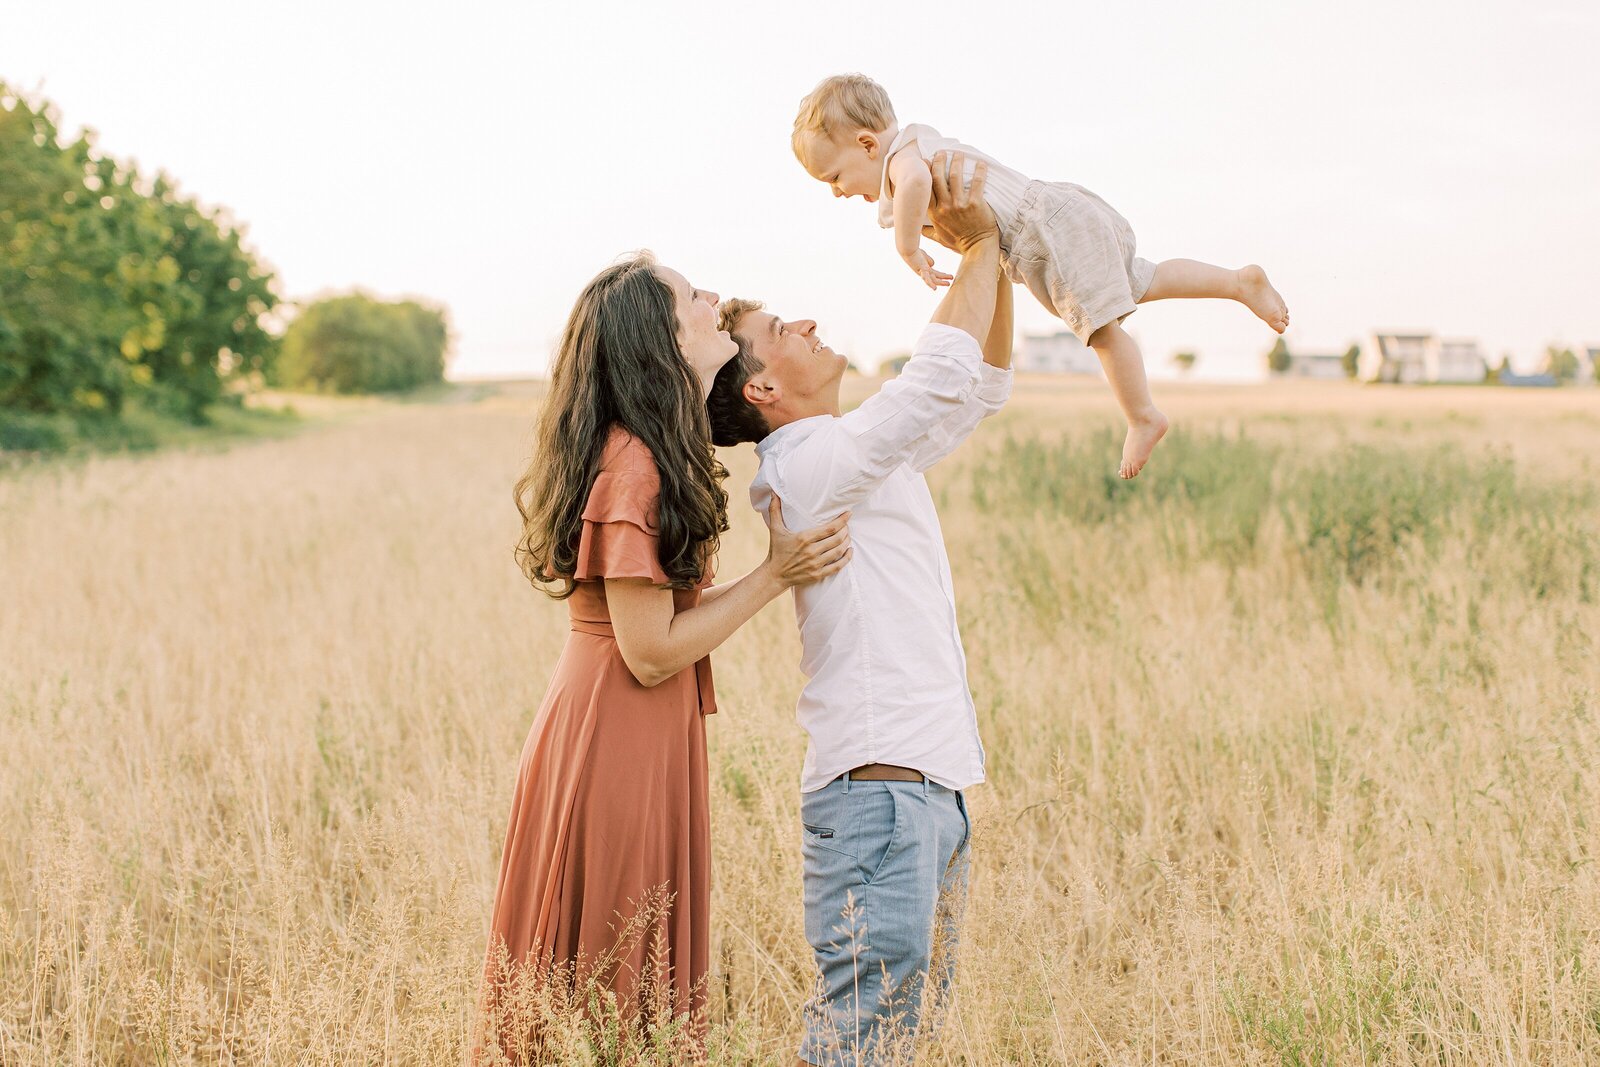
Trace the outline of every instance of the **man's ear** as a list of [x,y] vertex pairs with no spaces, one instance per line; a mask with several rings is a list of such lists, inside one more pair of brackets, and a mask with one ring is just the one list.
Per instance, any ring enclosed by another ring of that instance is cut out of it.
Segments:
[[742,386],[742,395],[747,402],[758,408],[775,404],[781,397],[781,389],[777,383],[764,374],[753,376]]

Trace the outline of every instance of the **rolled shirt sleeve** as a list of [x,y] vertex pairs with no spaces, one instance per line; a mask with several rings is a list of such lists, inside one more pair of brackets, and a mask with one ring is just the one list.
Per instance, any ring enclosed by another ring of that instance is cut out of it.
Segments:
[[947,440],[949,423],[963,415],[980,387],[982,358],[979,342],[964,330],[939,323],[928,324],[901,374],[840,420],[842,447],[836,449],[829,474],[832,484],[829,503],[841,509],[866,496],[884,477],[931,446],[946,453],[955,445]]
[[950,416],[945,423],[927,438],[908,460],[914,471],[925,472],[956,449],[976,428],[981,421],[1000,410],[1010,397],[1013,380],[1012,370],[995,367],[987,363],[980,363],[976,387],[961,408]]
[[974,398],[983,409],[982,418],[994,414],[1007,402],[1011,394],[1013,382],[1013,371],[1009,368],[998,368],[986,363],[980,363],[980,376]]

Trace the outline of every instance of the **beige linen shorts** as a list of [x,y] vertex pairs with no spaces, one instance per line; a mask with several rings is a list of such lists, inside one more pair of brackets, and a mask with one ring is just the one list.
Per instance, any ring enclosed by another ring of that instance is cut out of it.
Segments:
[[1046,309],[1061,319],[1086,345],[1091,335],[1104,325],[1126,319],[1148,288],[1156,265],[1135,255],[1135,238],[1129,222],[1094,193],[1072,183],[1033,181],[1026,187],[1013,225],[1003,237],[1006,270],[1012,281],[1024,284]]

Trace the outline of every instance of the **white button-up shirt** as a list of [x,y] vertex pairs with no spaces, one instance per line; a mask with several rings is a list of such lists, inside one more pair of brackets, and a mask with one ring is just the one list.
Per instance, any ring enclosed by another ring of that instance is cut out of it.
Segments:
[[800,781],[803,792],[817,790],[847,770],[872,762],[915,768],[947,788],[962,789],[984,780],[983,755],[958,627],[949,563],[937,515],[923,472],[949,453],[1010,396],[1012,374],[983,363],[979,343],[964,330],[930,323],[901,374],[849,414],[802,419],[774,431],[756,446],[761,463],[750,489],[752,505],[764,516],[773,491],[782,499],[785,522],[792,529],[810,528],[850,509],[853,558],[838,574],[794,591],[806,683],[798,701],[797,719],[811,738]]

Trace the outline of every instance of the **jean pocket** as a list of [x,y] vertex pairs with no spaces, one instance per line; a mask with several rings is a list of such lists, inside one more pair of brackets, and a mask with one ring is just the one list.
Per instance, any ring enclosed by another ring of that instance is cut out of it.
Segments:
[[848,847],[848,838],[841,832],[841,828],[811,823],[803,823],[804,841],[804,849],[809,850],[814,848],[830,851],[854,859],[854,854]]
[[849,798],[833,784],[823,789],[803,796],[800,811],[804,854],[811,857],[813,850],[821,850],[855,860],[853,844],[854,810],[848,802]]
[[864,885],[871,885],[880,878],[901,841],[902,833],[902,806],[899,789],[885,782],[881,790],[873,789],[861,797],[862,805],[858,818],[856,833],[860,874]]

